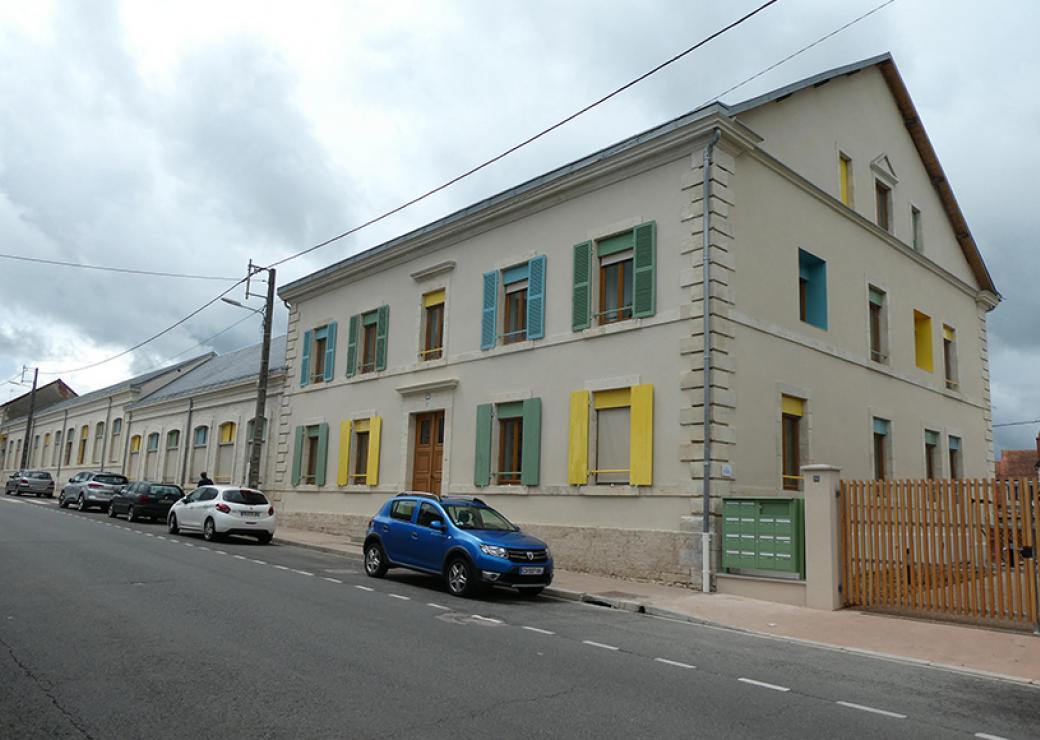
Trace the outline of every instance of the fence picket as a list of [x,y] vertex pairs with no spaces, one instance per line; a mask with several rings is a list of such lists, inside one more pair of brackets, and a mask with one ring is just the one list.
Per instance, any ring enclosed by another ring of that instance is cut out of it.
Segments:
[[1027,592],[1027,616],[1028,622],[1040,627],[1040,617],[1038,617],[1038,602],[1036,565],[1037,553],[1037,525],[1040,520],[1040,487],[1035,480],[1030,480],[1023,497],[1025,502],[1023,511],[1025,520],[1023,526],[1023,547],[1031,548],[1032,556],[1024,560],[1026,576]]
[[958,531],[959,553],[959,576],[961,583],[962,612],[966,615],[970,615],[974,610],[969,573],[970,555],[968,549],[968,539],[967,509],[964,498],[963,481],[954,481],[954,495],[956,499],[959,525]]

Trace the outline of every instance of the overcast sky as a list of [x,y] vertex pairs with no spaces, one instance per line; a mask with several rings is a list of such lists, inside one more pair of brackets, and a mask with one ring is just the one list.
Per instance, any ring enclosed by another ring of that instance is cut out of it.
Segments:
[[[0,0],[0,252],[154,270],[240,277],[250,257],[262,264],[333,236],[458,174],[634,77],[759,4],[583,0],[416,2],[57,2]],[[731,103],[830,68],[890,50],[898,63],[1004,300],[989,321],[994,415],[997,423],[1040,418],[1040,299],[1035,258],[1040,65],[1034,53],[1040,3],[901,0],[723,99]],[[410,210],[280,269],[279,284],[291,280],[697,106],[878,4],[882,0],[782,0],[760,16],[549,137]],[[0,383],[26,364],[57,372],[102,359],[141,341],[218,294],[226,283],[109,274],[0,260]],[[142,350],[92,370],[60,376],[81,393],[207,349],[225,351],[259,341],[259,319],[220,303]],[[1030,447],[1040,424],[996,430],[999,447]],[[200,348],[195,345],[244,318],[243,322]],[[0,402],[22,391],[6,383]],[[285,314],[281,309],[275,327],[284,332]]]

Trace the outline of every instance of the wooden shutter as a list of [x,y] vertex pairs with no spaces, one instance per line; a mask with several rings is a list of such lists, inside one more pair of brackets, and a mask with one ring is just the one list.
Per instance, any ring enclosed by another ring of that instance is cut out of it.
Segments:
[[529,261],[528,291],[527,298],[527,316],[526,339],[540,339],[544,337],[545,306],[545,287],[547,258],[543,256],[538,256]]
[[651,486],[653,477],[653,386],[648,383],[631,387],[630,426],[629,481],[631,485]]
[[350,318],[348,334],[347,363],[347,367],[346,371],[347,377],[352,377],[356,374],[357,368],[357,351],[358,337],[360,330],[361,318],[360,314],[355,314]]
[[592,242],[588,241],[575,245],[573,249],[572,321],[572,331],[578,331],[588,328],[591,324],[591,264]]
[[351,442],[352,421],[341,421],[340,430],[339,445],[337,467],[337,486],[344,486],[349,485],[350,481],[349,474],[349,457]]
[[634,317],[649,317],[655,315],[656,299],[656,222],[648,222],[634,228],[633,287]]
[[369,443],[366,474],[366,484],[370,486],[378,486],[381,430],[381,417],[374,416],[369,419]]
[[292,484],[296,486],[300,485],[302,479],[301,477],[303,446],[305,430],[303,426],[297,426],[295,433],[295,441],[291,477]]
[[570,394],[570,402],[569,446],[568,455],[568,482],[572,485],[584,485],[588,482],[589,468],[588,462],[589,432],[589,391],[577,391]]
[[531,398],[523,400],[522,456],[521,484],[528,486],[539,486],[540,462],[541,403],[540,398]]
[[306,386],[309,381],[311,348],[313,343],[313,332],[310,330],[305,330],[303,338],[303,345],[301,355],[300,387]]
[[489,485],[491,474],[491,445],[493,404],[479,404],[477,408],[476,429],[475,436],[476,440],[474,478],[474,484],[479,487],[483,487]]
[[336,349],[337,321],[331,321],[327,326],[326,349],[324,371],[324,381],[331,381],[334,376],[334,368]]
[[323,422],[318,425],[318,449],[315,473],[315,485],[320,486],[324,486],[326,482],[326,475],[328,451],[328,424]]
[[483,292],[481,326],[481,350],[493,349],[496,343],[497,315],[498,277],[498,271],[484,272],[483,279]]
[[376,370],[381,371],[386,369],[387,354],[389,305],[383,305],[378,308],[377,315],[376,346]]

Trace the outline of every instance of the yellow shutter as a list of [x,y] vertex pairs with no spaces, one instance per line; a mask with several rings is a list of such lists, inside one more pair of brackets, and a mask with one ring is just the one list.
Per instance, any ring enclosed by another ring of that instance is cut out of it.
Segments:
[[369,419],[369,444],[366,476],[366,483],[370,486],[374,486],[378,485],[381,429],[381,417],[374,416]]
[[340,429],[339,448],[337,468],[337,486],[344,486],[349,484],[349,457],[351,433],[351,421],[341,421]]
[[652,485],[653,475],[653,386],[649,384],[633,386],[630,392],[630,485],[648,486]]
[[370,430],[370,420],[366,418],[364,419],[359,419],[354,422],[354,429],[356,433],[369,432]]
[[583,485],[588,482],[589,432],[589,391],[578,391],[571,393],[570,402],[569,448],[568,457],[568,483],[574,485]]
[[782,398],[782,413],[793,416],[802,417],[804,414],[804,400],[784,395]]
[[424,307],[427,308],[445,303],[446,292],[444,288],[433,292],[428,293],[423,296]]
[[631,402],[631,388],[624,388],[601,391],[594,392],[594,406],[596,410],[627,407]]

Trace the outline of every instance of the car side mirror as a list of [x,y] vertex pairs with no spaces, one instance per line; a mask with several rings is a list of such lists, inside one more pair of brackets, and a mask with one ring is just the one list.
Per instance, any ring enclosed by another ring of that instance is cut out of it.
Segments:
[[444,530],[444,524],[442,520],[438,519],[435,519],[430,522],[430,527],[436,530]]
[[74,482],[72,477],[71,476],[68,480],[69,484],[70,483]]

